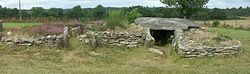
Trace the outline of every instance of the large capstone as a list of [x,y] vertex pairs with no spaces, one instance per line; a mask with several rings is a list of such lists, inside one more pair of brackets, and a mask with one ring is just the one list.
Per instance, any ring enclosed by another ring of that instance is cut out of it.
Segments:
[[172,38],[174,35],[174,31],[178,29],[179,30],[186,30],[192,28],[196,28],[200,27],[191,21],[186,19],[174,18],[164,18],[148,17],[141,17],[143,18],[139,18],[135,20],[135,23],[145,28],[151,29],[150,30],[150,35],[154,38],[156,46],[157,45],[163,46],[165,45],[172,42]]
[[143,18],[139,18],[134,21],[137,24],[143,26],[143,27],[152,29],[157,30],[174,30],[179,29],[183,30],[191,28],[196,28],[200,27],[191,21],[186,19],[174,18],[163,18],[147,17],[141,17]]

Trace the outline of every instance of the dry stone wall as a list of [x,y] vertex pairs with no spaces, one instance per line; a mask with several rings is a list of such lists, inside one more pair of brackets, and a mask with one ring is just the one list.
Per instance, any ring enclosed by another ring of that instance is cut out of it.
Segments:
[[144,43],[145,37],[145,33],[131,32],[123,31],[125,32],[109,32],[106,31],[102,32],[88,32],[84,35],[82,35],[78,37],[80,41],[82,44],[86,44],[90,43],[94,44],[93,41],[96,41],[96,44],[106,44],[116,46],[120,46],[133,47],[137,47],[142,44]]
[[26,46],[37,45],[41,45],[43,44],[51,46],[57,46],[61,40],[62,38],[62,36],[60,35],[47,35],[49,36],[45,36],[35,37],[37,38],[33,37],[16,37],[6,36],[1,38],[1,42],[2,42],[7,45],[15,45]]
[[240,42],[238,40],[238,44],[228,47],[217,47],[203,46],[199,46],[195,47],[189,46],[187,45],[193,45],[191,44],[186,44],[188,43],[184,41],[186,40],[183,40],[185,36],[184,37],[184,33],[183,30],[176,30],[175,32],[175,36],[176,36],[174,41],[173,44],[178,53],[184,56],[185,57],[196,57],[209,56],[224,55],[232,54],[236,54],[242,51],[241,48],[242,46]]
[[[84,35],[79,35],[78,37],[79,41],[83,44],[89,44],[94,47],[98,46],[99,45],[106,45],[104,44],[115,46],[135,47],[137,47],[143,45],[152,45],[148,43],[153,43],[154,41],[153,37],[151,36],[150,35],[149,29],[145,30],[147,31],[141,32],[130,32],[126,31],[120,32],[111,32],[105,31],[95,32],[89,31],[82,34]],[[185,42],[184,38],[185,38],[183,30],[178,29],[176,30],[175,31],[175,38],[173,42],[173,45],[179,54],[183,55],[185,57],[195,57],[210,56],[221,55],[236,54],[242,51],[241,48],[242,46],[240,42],[237,44],[227,47],[220,47],[200,46],[194,46],[194,44],[187,42]],[[69,35],[65,35],[61,34],[62,35],[55,35],[41,36],[36,38],[32,37],[21,37],[17,38],[9,36],[4,36],[0,38],[3,43],[7,45],[19,45],[23,46],[40,45],[44,44],[46,45],[53,46],[57,46],[62,44],[63,42],[63,37]]]

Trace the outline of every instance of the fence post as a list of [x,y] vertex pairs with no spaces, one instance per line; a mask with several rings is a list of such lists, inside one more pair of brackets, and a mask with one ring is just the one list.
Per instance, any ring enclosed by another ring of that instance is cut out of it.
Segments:
[[0,20],[0,32],[4,31],[3,30],[3,23],[1,19]]

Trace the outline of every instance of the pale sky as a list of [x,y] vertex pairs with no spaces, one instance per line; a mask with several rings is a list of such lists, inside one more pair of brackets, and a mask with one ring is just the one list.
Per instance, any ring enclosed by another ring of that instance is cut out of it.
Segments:
[[[153,7],[162,7],[166,6],[163,4],[158,0],[21,0],[22,4],[22,8],[25,9],[29,9],[33,7],[43,7],[47,9],[53,7],[67,8],[71,8],[77,5],[81,5],[84,8],[92,8],[100,4],[106,7],[126,7],[139,5]],[[215,8],[213,7],[220,8],[227,8],[237,7],[235,8],[241,7],[239,6],[245,7],[249,6],[250,8],[250,0],[210,0],[208,4],[206,5],[210,8]],[[4,7],[15,8],[19,7],[18,6],[18,0],[0,0],[0,5]]]

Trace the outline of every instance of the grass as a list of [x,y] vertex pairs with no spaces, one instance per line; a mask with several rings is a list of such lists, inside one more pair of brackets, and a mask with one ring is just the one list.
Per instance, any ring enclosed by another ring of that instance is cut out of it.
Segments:
[[39,23],[3,23],[3,27],[8,29],[11,28],[22,28],[34,26],[41,24]]
[[[250,28],[250,17],[242,17],[241,16],[242,20],[218,20],[221,25],[229,25],[235,27],[239,27]],[[204,24],[204,21],[194,21],[199,24]],[[215,21],[205,21],[208,22],[211,24]]]
[[[241,41],[243,45],[244,52],[237,55],[229,56],[212,57],[196,58],[182,58],[175,53],[170,44],[163,47],[163,51],[166,52],[164,55],[159,55],[149,52],[147,48],[140,47],[138,48],[126,48],[120,47],[102,46],[94,49],[87,45],[80,45],[76,39],[71,39],[71,47],[67,49],[60,49],[53,47],[36,46],[28,47],[21,47],[5,46],[2,44],[0,44],[0,72],[6,74],[53,74],[100,74],[249,74],[250,72],[250,45],[250,31],[235,30],[218,28],[212,28],[211,31],[228,36]],[[104,54],[101,56],[90,56],[88,51],[93,51]]]

